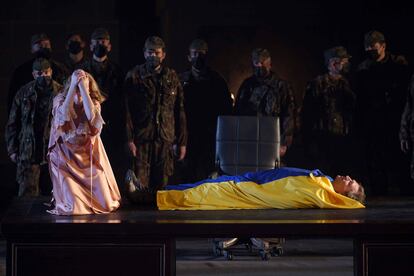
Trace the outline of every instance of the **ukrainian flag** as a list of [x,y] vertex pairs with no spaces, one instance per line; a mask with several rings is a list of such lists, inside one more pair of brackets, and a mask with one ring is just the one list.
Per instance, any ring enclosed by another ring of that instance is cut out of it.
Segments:
[[331,183],[333,179],[318,170],[311,171],[303,169],[283,167],[282,168],[258,172],[244,173],[246,174],[235,176],[222,176],[218,178],[205,180],[192,184],[173,185],[167,186],[165,190],[157,192],[157,205],[160,210],[213,210],[236,209],[267,209],[271,208],[284,209],[313,208],[339,208],[343,209],[364,208],[364,205],[357,201],[342,195],[335,192]]

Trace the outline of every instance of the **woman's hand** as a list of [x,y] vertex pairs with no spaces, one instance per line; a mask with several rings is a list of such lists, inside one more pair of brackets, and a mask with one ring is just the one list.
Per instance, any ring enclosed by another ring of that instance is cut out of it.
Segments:
[[81,70],[76,70],[78,71],[79,87],[82,86],[84,87],[82,88],[88,89],[89,85],[89,79],[85,71]]

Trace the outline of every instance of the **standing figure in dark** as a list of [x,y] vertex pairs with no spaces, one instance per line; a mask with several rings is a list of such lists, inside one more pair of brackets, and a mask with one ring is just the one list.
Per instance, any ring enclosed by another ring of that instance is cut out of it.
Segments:
[[67,41],[65,46],[67,53],[66,58],[64,62],[70,73],[78,69],[85,69],[89,61],[88,57],[86,56],[85,49],[86,44],[83,37],[80,33],[74,32],[67,35]]
[[185,105],[188,133],[188,153],[185,160],[186,176],[183,183],[189,183],[198,181],[207,178],[210,173],[214,171],[215,167],[214,157],[215,149],[215,138],[218,115],[230,115],[232,111],[232,99],[226,82],[220,74],[210,68],[207,64],[207,58],[208,46],[206,42],[200,39],[193,40],[189,47],[189,53],[187,58],[191,65],[191,69],[185,72],[180,75],[181,82],[184,90]]
[[46,59],[42,58],[38,58],[33,63],[32,77],[35,79],[20,88],[14,98],[6,127],[5,135],[6,139],[8,155],[13,162],[17,164],[17,170],[16,179],[19,186],[18,196],[38,196],[40,192],[44,195],[50,194],[51,188],[51,184],[46,157],[48,146],[51,113],[53,98],[63,87],[52,79],[52,70],[50,62]]
[[174,147],[177,152],[178,160],[183,160],[186,153],[187,132],[184,105],[184,94],[178,76],[175,71],[162,64],[166,55],[164,42],[160,37],[152,36],[145,41],[144,50],[145,63],[137,66],[128,72],[125,84],[125,88],[130,121],[129,147],[134,158],[134,170],[141,188],[154,195],[156,191],[162,189],[167,185],[169,176],[173,175],[174,157]]
[[[351,165],[355,161],[352,154],[353,148],[351,135],[353,128],[353,119],[356,103],[356,97],[345,75],[349,72],[350,64],[349,59],[351,58],[344,47],[339,46],[326,50],[324,53],[325,64],[327,68],[328,72],[318,76],[307,84],[302,109],[302,123],[303,141],[307,157],[311,162],[309,165],[319,168],[329,175],[341,171],[347,174],[353,173]],[[333,153],[337,154],[341,158],[332,158]]]
[[14,97],[19,89],[24,85],[33,80],[32,71],[32,67],[33,63],[36,58],[44,58],[48,59],[51,65],[53,72],[53,79],[60,84],[64,84],[63,83],[69,75],[68,71],[64,64],[58,62],[52,58],[52,49],[51,42],[48,36],[44,33],[40,33],[38,34],[34,34],[31,38],[31,52],[34,57],[25,62],[16,68],[13,73],[11,77],[9,88],[8,101],[8,109],[9,113],[13,102]]
[[253,75],[243,81],[242,85],[239,89],[235,104],[234,111],[235,115],[256,116],[272,116],[280,118],[281,134],[281,139],[280,156],[282,157],[286,153],[287,147],[291,144],[294,130],[294,114],[295,108],[293,92],[291,85],[286,81],[278,77],[276,73],[271,70],[272,66],[271,56],[267,49],[255,48],[252,53]]
[[414,195],[414,187],[413,183],[414,179],[414,146],[413,148],[414,142],[414,75],[413,75],[410,82],[409,89],[405,106],[403,114],[402,114],[400,130],[400,142],[401,150],[406,154],[410,153],[411,160],[410,167],[410,171],[411,181],[406,185],[405,195]]
[[400,185],[400,187],[409,181],[407,172],[408,162],[400,149],[400,143],[398,138],[401,116],[403,111],[409,78],[407,62],[404,57],[392,54],[386,50],[387,45],[383,34],[377,31],[371,31],[365,34],[364,42],[365,50],[369,57],[359,65],[356,78],[357,84],[356,88],[358,102],[357,107],[357,119],[359,135],[363,140],[363,144],[367,154],[363,159],[366,163],[367,187],[375,195],[386,195],[394,185]]
[[[103,28],[96,28],[91,35],[90,48],[93,57],[86,63],[84,70],[88,72],[93,76],[106,100],[103,102],[101,114],[105,122],[105,126],[102,130],[101,137],[115,175],[118,185],[124,182],[124,177],[128,165],[128,161],[125,157],[125,146],[127,142],[127,132],[125,128],[125,106],[122,87],[124,78],[121,68],[114,62],[108,56],[112,48],[109,32]],[[124,193],[123,186],[119,186],[121,193]]]

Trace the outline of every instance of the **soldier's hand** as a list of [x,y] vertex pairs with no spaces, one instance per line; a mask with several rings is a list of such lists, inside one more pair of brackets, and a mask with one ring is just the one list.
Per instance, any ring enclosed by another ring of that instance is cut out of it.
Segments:
[[285,145],[281,145],[280,148],[279,152],[280,156],[281,157],[282,157],[286,154],[287,150],[287,146]]
[[134,142],[128,142],[128,146],[131,153],[133,157],[136,157],[137,155],[137,150],[135,145]]
[[409,151],[410,145],[409,147],[409,142],[407,140],[403,140],[400,142],[401,150],[405,153],[406,153]]
[[10,155],[10,158],[13,163],[16,163],[17,161],[17,155],[18,154],[14,153]]
[[179,153],[178,160],[181,161],[185,158],[186,152],[186,146],[180,146],[179,149]]

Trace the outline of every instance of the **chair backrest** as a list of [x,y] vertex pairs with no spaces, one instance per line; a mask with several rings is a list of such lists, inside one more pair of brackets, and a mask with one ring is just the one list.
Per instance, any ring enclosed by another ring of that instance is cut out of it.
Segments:
[[247,172],[271,169],[279,166],[280,160],[279,152],[280,148],[280,135],[279,118],[275,117],[243,116],[219,116],[218,120],[216,136],[216,164],[221,173],[229,175],[235,175]]

